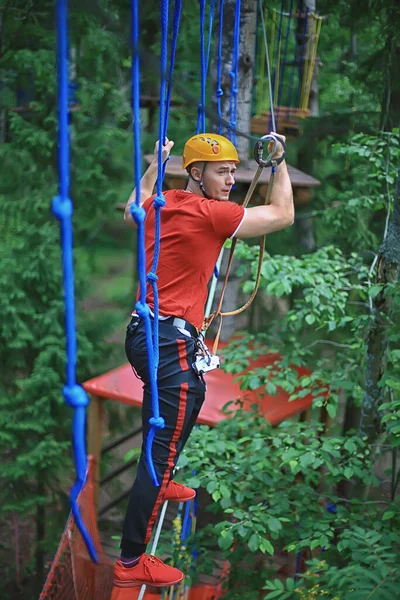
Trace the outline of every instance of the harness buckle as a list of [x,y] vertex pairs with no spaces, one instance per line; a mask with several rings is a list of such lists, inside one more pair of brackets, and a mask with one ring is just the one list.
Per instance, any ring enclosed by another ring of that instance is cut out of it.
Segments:
[[201,376],[205,373],[216,369],[220,367],[220,360],[218,356],[211,354],[201,337],[197,338],[197,348],[195,356],[195,361],[192,366],[198,376]]

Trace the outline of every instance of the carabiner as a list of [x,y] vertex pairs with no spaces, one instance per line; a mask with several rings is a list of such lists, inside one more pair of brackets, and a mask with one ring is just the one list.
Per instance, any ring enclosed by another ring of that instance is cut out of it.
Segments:
[[[267,134],[261,138],[257,141],[254,147],[254,159],[260,166],[264,168],[269,167],[273,167],[279,165],[285,158],[286,149],[286,145],[284,141],[280,138],[276,137],[271,134]],[[272,151],[265,160],[263,157],[264,151],[264,144],[272,141],[274,143]],[[284,150],[282,156],[277,159],[272,159],[276,151],[278,142],[281,144]]]

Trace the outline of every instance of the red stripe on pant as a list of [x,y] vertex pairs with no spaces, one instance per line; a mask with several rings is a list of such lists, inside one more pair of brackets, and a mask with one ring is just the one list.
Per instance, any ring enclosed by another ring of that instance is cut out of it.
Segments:
[[175,340],[177,341],[178,348],[179,364],[182,370],[182,371],[186,371],[189,369],[187,353],[186,344],[186,340],[177,338],[179,339]]
[[170,445],[170,449],[167,466],[156,502],[149,521],[146,533],[145,543],[147,544],[151,537],[152,529],[158,513],[159,508],[164,498],[165,490],[170,479],[172,470],[174,467],[174,460],[177,452],[176,445],[180,438],[182,433],[185,416],[187,399],[188,383],[186,382],[181,384],[180,388],[179,401],[178,416],[173,436]]

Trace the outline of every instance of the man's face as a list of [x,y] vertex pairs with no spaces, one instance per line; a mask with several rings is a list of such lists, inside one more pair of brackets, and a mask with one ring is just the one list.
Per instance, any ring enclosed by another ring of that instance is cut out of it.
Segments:
[[235,182],[236,164],[232,161],[219,161],[217,162],[210,162],[206,163],[206,167],[203,173],[203,181],[204,187],[207,193],[211,198],[222,201],[229,200],[231,189]]

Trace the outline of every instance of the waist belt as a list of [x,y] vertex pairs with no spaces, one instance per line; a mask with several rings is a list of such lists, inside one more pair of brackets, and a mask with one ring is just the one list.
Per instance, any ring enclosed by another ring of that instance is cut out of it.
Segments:
[[[198,338],[199,333],[196,327],[187,321],[181,318],[172,316],[165,319],[160,319],[159,322],[160,325],[164,324],[185,330],[191,337]],[[137,314],[133,313],[132,315],[133,319],[138,319],[140,318]],[[149,317],[153,320],[153,315]]]

